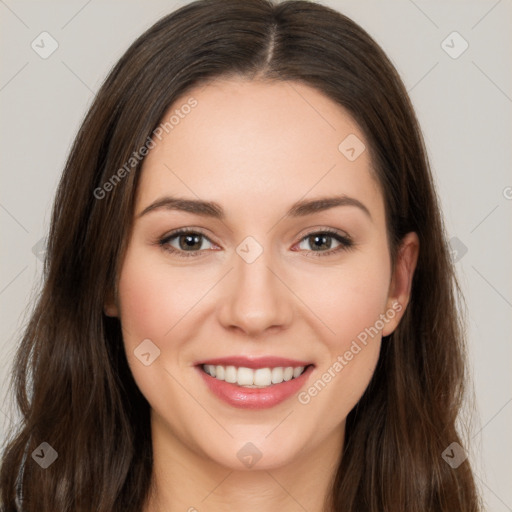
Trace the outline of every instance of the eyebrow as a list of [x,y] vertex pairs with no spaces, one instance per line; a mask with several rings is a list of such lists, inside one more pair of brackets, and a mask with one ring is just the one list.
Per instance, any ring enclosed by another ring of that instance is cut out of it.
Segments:
[[[222,206],[215,202],[166,196],[153,202],[142,211],[137,217],[139,218],[153,211],[162,210],[176,210],[221,220],[225,220],[225,214]],[[369,210],[363,203],[356,199],[345,195],[325,197],[312,200],[301,200],[293,204],[284,217],[302,217],[330,209],[335,207],[348,206],[357,207],[367,215],[372,221],[372,217]]]

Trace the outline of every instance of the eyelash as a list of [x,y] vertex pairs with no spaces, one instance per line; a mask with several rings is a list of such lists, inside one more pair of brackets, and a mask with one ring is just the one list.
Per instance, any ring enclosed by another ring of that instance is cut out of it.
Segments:
[[[314,231],[303,236],[299,243],[308,238],[314,235],[328,235],[328,237],[333,238],[340,243],[340,247],[326,251],[304,251],[308,254],[312,253],[313,256],[320,257],[330,256],[343,250],[353,249],[355,245],[351,238],[346,235],[341,235],[338,231],[327,228],[320,231]],[[195,257],[201,255],[203,250],[193,251],[183,251],[175,248],[168,245],[171,240],[181,235],[185,235],[189,234],[200,235],[211,242],[207,236],[199,230],[181,229],[170,233],[158,241],[158,245],[164,250],[172,254],[176,254],[180,257]]]

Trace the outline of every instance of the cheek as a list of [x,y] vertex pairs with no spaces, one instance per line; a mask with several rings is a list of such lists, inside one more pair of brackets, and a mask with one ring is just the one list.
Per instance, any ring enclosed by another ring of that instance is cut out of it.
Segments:
[[[372,256],[363,258],[357,262],[336,273],[335,278],[325,279],[324,293],[310,295],[311,308],[315,310],[329,328],[328,333],[323,338],[325,353],[310,386],[298,398],[300,403],[309,406],[311,412],[316,411],[311,417],[330,409],[330,419],[326,422],[325,429],[333,427],[347,415],[361,398],[373,375],[380,353],[382,330],[385,325],[385,321],[393,318],[395,311],[387,315],[386,308],[390,276],[389,260],[385,257],[380,258]],[[374,254],[385,254],[377,250]]]
[[[309,292],[306,296],[306,288],[302,295],[308,297],[307,303],[312,311],[318,312],[318,316],[328,328],[324,340],[330,346],[331,356],[333,351],[344,351],[346,346],[361,333],[368,329],[373,327],[385,311],[389,288],[390,272],[386,258],[379,259],[373,258],[363,258],[333,272],[331,268],[316,274],[314,283],[308,280],[309,284]],[[379,322],[378,327],[382,328]]]
[[[164,369],[177,365],[180,343],[179,339],[173,338],[172,350],[169,350],[170,331],[177,325],[181,327],[180,321],[197,299],[198,292],[194,284],[185,282],[185,276],[177,270],[171,272],[168,265],[163,264],[145,250],[133,245],[127,249],[119,281],[118,292],[119,311],[127,360],[135,380],[143,395],[153,404],[161,398],[162,387],[166,387],[168,399],[179,399],[173,395],[172,378]],[[139,357],[146,352],[150,353],[148,365]]]
[[198,294],[204,287],[204,281],[185,272],[180,272],[179,268],[172,270],[168,266],[140,251],[135,248],[128,251],[124,262],[119,284],[119,300],[121,319],[125,335],[125,342],[130,344],[137,343],[146,338],[157,340],[161,342],[197,300]]
[[164,296],[162,287],[158,287],[158,283],[152,278],[151,269],[133,265],[127,260],[119,284],[119,295],[120,313],[126,342],[130,344],[136,343],[146,338],[155,339],[160,337],[165,326],[163,322],[164,315],[162,310],[172,299],[172,293],[169,298]]

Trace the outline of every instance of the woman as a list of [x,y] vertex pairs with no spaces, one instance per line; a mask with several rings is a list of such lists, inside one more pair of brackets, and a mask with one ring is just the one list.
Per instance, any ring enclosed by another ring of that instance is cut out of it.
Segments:
[[309,2],[202,0],[185,6],[156,23],[130,47],[106,79],[77,136],[57,191],[48,243],[44,288],[17,354],[15,381],[23,422],[4,451],[1,473],[2,510],[115,511],[205,510],[414,511],[480,510],[472,474],[455,424],[464,391],[464,342],[456,305],[456,283],[420,129],[403,84],[383,51],[356,23],[329,8]]

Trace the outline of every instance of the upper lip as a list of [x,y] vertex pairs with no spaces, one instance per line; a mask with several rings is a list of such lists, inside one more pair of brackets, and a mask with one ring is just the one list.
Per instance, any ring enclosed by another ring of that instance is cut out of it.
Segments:
[[213,365],[228,366],[243,367],[255,369],[261,368],[288,367],[305,367],[312,364],[311,362],[273,356],[254,357],[240,356],[230,356],[228,357],[215,358],[201,361],[195,364],[198,365]]

